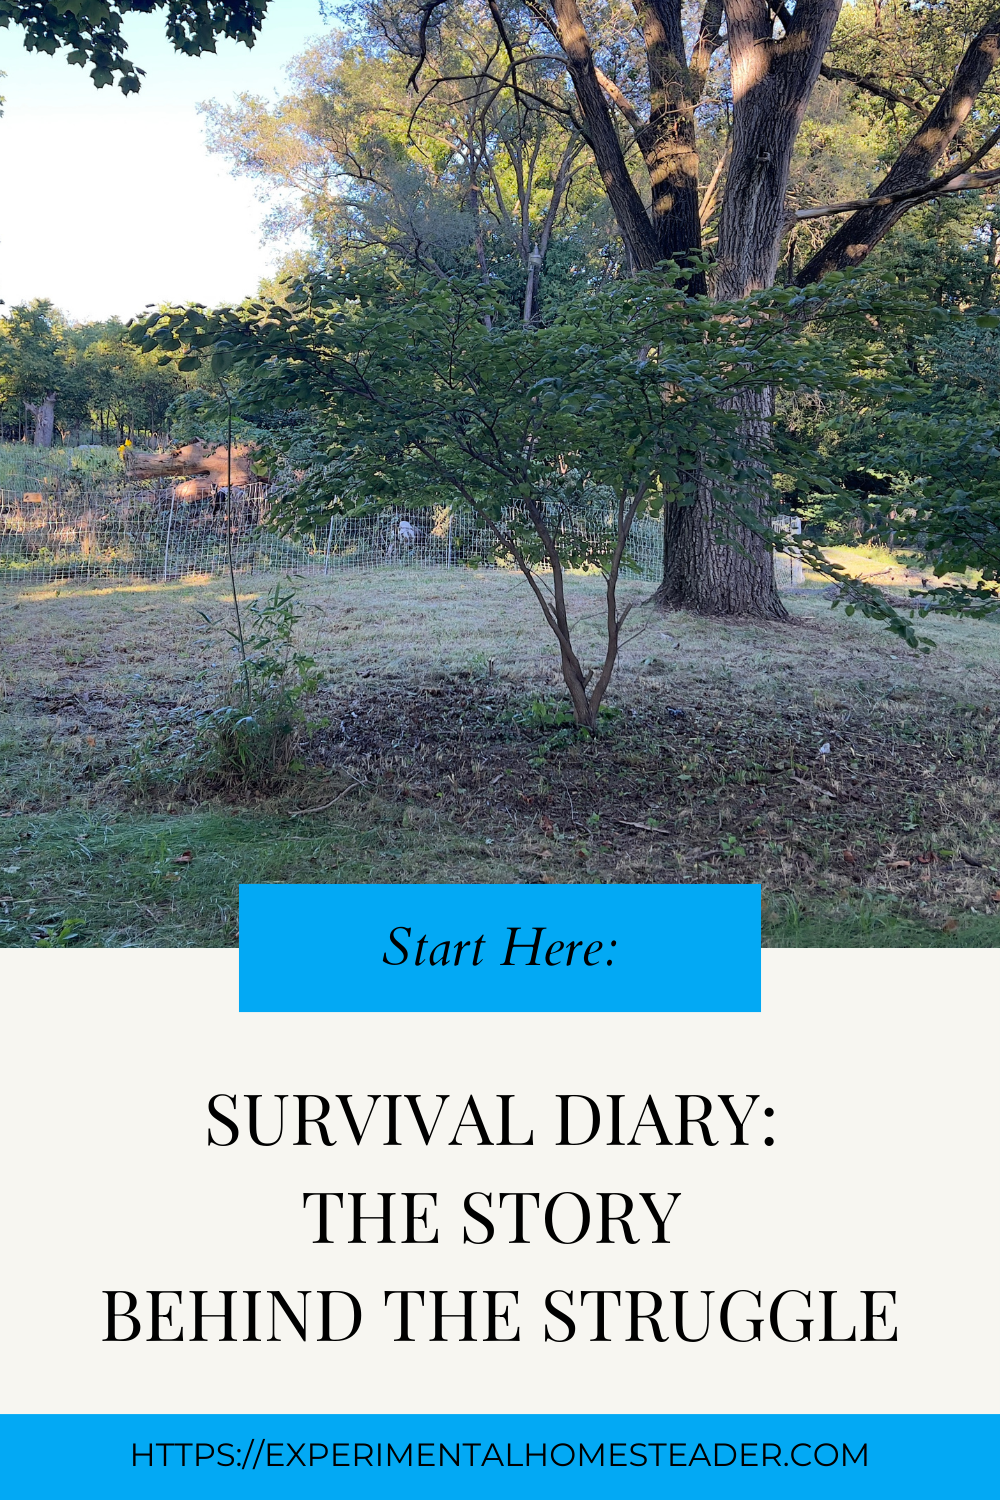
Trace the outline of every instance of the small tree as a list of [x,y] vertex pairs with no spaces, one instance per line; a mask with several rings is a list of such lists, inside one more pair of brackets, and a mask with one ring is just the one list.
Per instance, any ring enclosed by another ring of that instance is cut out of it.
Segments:
[[48,300],[35,298],[31,303],[14,306],[0,322],[0,404],[14,419],[23,421],[24,412],[31,413],[34,446],[49,447],[52,442],[56,401],[72,385],[64,327],[60,316]]
[[[647,273],[583,299],[543,328],[528,327],[475,283],[349,274],[297,284],[283,305],[257,302],[211,314],[200,307],[161,312],[134,331],[145,350],[185,351],[179,368],[194,368],[212,347],[225,343],[243,376],[243,407],[251,412],[297,411],[311,428],[312,457],[304,478],[287,489],[277,509],[285,529],[317,530],[334,513],[359,517],[389,506],[464,504],[491,534],[497,559],[512,562],[523,574],[554,637],[577,725],[593,730],[608,689],[632,603],[621,605],[619,586],[636,517],[696,503],[694,473],[716,493],[715,534],[735,547],[749,525],[772,537],[760,503],[779,452],[746,431],[745,405],[770,389],[795,390],[850,385],[853,357],[835,331],[845,320],[861,328],[872,299],[841,297],[833,286],[807,301],[794,290],[773,289],[731,306],[686,297],[673,274]],[[581,659],[565,581],[573,569],[600,572],[605,584],[605,636],[602,659],[591,667]]]

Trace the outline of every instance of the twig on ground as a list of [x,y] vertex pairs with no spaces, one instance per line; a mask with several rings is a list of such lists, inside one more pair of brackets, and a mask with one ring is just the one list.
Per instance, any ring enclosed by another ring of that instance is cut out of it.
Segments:
[[294,817],[321,812],[331,807],[350,791],[369,784],[366,780],[353,782],[338,793],[336,797],[325,803],[310,807],[294,809],[289,812],[289,817]]
[[644,832],[668,837],[672,836],[669,830],[654,827],[638,822],[619,818],[615,820],[618,824],[639,829]]

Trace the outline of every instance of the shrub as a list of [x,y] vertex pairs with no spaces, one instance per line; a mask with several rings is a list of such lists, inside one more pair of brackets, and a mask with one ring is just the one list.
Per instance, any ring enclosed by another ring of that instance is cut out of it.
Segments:
[[[313,657],[296,648],[295,633],[302,616],[296,609],[294,593],[276,585],[269,594],[249,606],[244,630],[227,630],[234,643],[234,664],[221,699],[203,715],[194,744],[185,759],[184,781],[213,789],[270,790],[286,776],[302,767],[297,754],[309,729],[304,702],[314,694],[324,676]],[[207,633],[214,633],[217,623],[202,611]]]

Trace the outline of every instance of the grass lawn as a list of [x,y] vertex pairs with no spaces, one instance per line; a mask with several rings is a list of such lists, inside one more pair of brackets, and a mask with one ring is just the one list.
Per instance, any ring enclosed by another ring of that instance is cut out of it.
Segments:
[[[276,795],[241,801],[194,800],[168,774],[229,668],[227,588],[221,579],[38,587],[0,591],[3,673],[0,724],[0,945],[229,945],[236,941],[236,888],[241,881],[759,881],[764,888],[763,943],[784,946],[995,946],[1000,938],[1000,730],[996,688],[1000,635],[995,625],[929,620],[918,627],[939,643],[928,657],[913,653],[886,632],[832,610],[818,589],[789,596],[790,625],[716,622],[639,607],[610,701],[616,712],[597,739],[582,743],[558,721],[562,691],[555,657],[524,584],[513,574],[405,570],[295,582],[302,610],[301,642],[327,669],[301,771]],[[599,644],[600,584],[579,577],[571,582],[584,655],[592,660]],[[857,570],[902,584],[905,572],[890,558],[859,554]],[[257,577],[240,584],[248,601],[274,582]],[[649,585],[629,585],[641,601]]]

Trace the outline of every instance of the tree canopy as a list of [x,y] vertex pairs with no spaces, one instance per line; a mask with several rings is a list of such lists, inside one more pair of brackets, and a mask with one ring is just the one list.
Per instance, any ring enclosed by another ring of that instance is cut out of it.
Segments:
[[163,431],[169,407],[189,383],[172,365],[158,366],[155,360],[140,353],[128,338],[125,324],[115,319],[95,323],[71,324],[44,298],[12,307],[0,321],[0,430],[8,436],[20,436],[31,430],[26,411],[54,394],[56,430],[67,437],[81,428],[105,441],[120,442],[136,433]]

